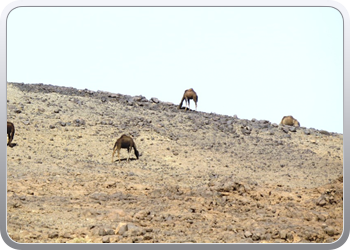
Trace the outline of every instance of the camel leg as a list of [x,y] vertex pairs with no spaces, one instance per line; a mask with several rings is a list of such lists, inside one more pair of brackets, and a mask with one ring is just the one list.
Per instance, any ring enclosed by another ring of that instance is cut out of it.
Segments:
[[118,155],[119,163],[120,161],[120,149],[117,150]]
[[197,102],[195,102],[195,109],[197,112]]
[[11,134],[8,134],[8,141],[7,145],[10,146],[11,146],[11,143],[13,139],[13,133],[9,133]]
[[114,148],[113,150],[112,159],[112,164],[113,162],[114,155],[117,149],[118,148]]
[[129,162],[130,157],[131,147],[129,147],[128,150],[128,155],[127,162]]

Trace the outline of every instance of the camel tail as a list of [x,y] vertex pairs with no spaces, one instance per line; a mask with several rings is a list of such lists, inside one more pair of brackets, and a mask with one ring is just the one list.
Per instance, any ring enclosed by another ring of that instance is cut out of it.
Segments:
[[134,152],[137,159],[139,159],[139,154],[138,149],[137,151],[135,144],[134,146],[133,149],[134,147]]
[[181,109],[183,104],[183,102],[185,98],[183,97],[178,107],[178,109]]

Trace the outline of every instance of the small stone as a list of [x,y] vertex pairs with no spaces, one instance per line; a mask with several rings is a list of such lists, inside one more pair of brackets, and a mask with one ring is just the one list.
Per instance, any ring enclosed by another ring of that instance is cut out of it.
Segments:
[[244,235],[247,239],[248,238],[252,236],[252,233],[249,231],[245,231]]
[[293,126],[289,128],[289,131],[294,132],[298,131],[295,129],[297,128]]
[[332,236],[336,235],[335,234],[335,231],[333,227],[329,226],[324,229],[325,233],[327,233],[327,235]]
[[105,236],[102,238],[102,242],[105,243],[110,243],[110,237],[109,236]]
[[109,181],[105,183],[105,187],[108,188],[115,188],[116,186],[116,182],[113,181]]
[[150,100],[155,103],[159,103],[160,102],[158,98],[152,97]]
[[53,238],[57,238],[59,236],[58,232],[52,232],[48,234],[48,238],[52,239]]
[[330,133],[329,132],[324,130],[321,130],[318,132],[324,135],[330,135]]
[[321,206],[323,206],[327,204],[327,203],[324,197],[322,195],[321,198],[320,196],[316,202],[316,205]]
[[127,223],[119,223],[119,224],[115,230],[115,234],[122,235],[128,230]]

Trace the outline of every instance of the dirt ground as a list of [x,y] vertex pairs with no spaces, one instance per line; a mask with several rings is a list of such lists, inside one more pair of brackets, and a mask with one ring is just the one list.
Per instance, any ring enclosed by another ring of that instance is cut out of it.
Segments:
[[[292,243],[296,242],[329,243],[336,241],[343,232],[343,135],[312,128],[281,126],[266,120],[247,120],[236,117],[179,109],[174,103],[161,102],[156,97],[149,100],[142,96],[133,96],[97,91],[83,90],[40,84],[7,83],[7,119],[14,123],[16,129],[12,147],[7,146],[7,228],[9,236],[15,241],[21,243],[190,243]],[[115,156],[112,163],[112,152],[115,141],[123,134],[132,135],[140,155],[138,160],[132,151],[130,162],[125,161],[128,155],[126,149],[121,149],[121,161]]]

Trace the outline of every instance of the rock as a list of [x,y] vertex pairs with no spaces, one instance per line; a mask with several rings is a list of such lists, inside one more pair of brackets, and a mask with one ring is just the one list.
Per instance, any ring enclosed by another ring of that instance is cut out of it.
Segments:
[[98,231],[98,235],[100,236],[104,236],[107,235],[106,230],[104,228],[100,228]]
[[324,135],[329,135],[327,136],[331,135],[328,131],[322,130],[321,130],[318,132]]
[[245,231],[244,233],[244,237],[247,238],[252,237],[252,233],[249,231]]
[[252,238],[253,241],[257,241],[261,240],[261,239],[263,236],[263,232],[260,232],[258,231],[253,233],[251,238]]
[[155,103],[159,103],[160,102],[158,98],[152,97],[150,100]]
[[127,223],[119,223],[116,229],[115,230],[115,234],[122,235],[128,230],[128,226]]
[[241,130],[242,134],[246,135],[250,135],[252,130],[252,128],[248,126],[241,126]]
[[151,212],[144,210],[142,210],[140,211],[136,213],[135,212],[134,218],[141,220],[145,219],[150,213]]
[[84,125],[85,125],[85,120],[81,119],[76,119],[75,121],[74,119],[75,126],[79,126],[77,127]]
[[102,239],[102,243],[110,243],[110,236],[104,236]]
[[143,240],[148,241],[148,240],[152,240],[154,238],[150,235],[145,235],[143,238]]
[[127,226],[127,230],[129,235],[132,236],[138,236],[146,234],[144,233],[146,232],[139,227],[131,223],[128,223]]
[[66,232],[60,236],[63,238],[70,239],[74,238],[73,237],[72,234],[70,232]]
[[286,239],[287,237],[287,232],[288,234],[287,230],[281,230],[280,233],[280,238],[282,239]]
[[281,130],[286,133],[290,132],[289,131],[289,129],[285,127],[282,127]]
[[134,102],[134,98],[133,97],[129,97],[126,99],[126,103],[130,106],[133,106]]
[[104,186],[107,188],[115,188],[116,186],[116,182],[114,181],[110,181],[106,182]]
[[295,132],[297,131],[296,128],[297,127],[292,126],[288,129],[290,130],[288,131]]
[[327,203],[326,199],[323,195],[319,197],[316,202],[316,205],[321,206],[323,206],[327,204]]
[[107,201],[108,199],[108,195],[105,193],[92,193],[94,194],[90,195],[90,198],[94,200],[103,201]]
[[326,234],[330,236],[334,236],[335,234],[335,229],[333,227],[329,226],[327,226],[324,230]]
[[59,235],[59,233],[57,232],[51,232],[48,234],[48,238],[52,239],[53,238],[57,238]]

